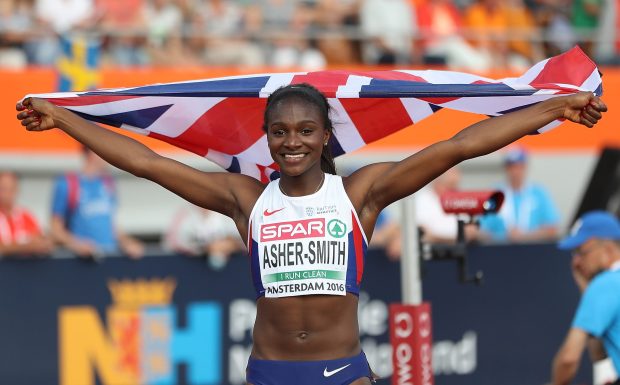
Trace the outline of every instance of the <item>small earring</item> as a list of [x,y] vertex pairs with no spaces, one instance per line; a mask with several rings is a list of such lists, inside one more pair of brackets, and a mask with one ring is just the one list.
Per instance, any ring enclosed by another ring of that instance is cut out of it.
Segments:
[[325,141],[324,146],[327,146],[328,144],[328,142],[326,142]]

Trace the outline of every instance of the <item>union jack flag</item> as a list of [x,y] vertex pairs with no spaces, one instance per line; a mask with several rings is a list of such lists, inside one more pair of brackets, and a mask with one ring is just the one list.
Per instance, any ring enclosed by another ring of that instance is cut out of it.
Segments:
[[[330,145],[335,156],[350,152],[411,125],[444,108],[493,116],[504,114],[559,95],[591,90],[598,95],[602,95],[602,82],[597,66],[576,46],[563,54],[539,62],[519,77],[496,80],[465,73],[433,70],[329,71],[261,74],[189,81],[128,88],[108,89],[82,92],[29,95],[48,99],[53,103],[71,110],[89,120],[129,130],[160,139],[209,159],[229,171],[247,174],[265,182],[279,177],[278,168],[268,153],[266,136],[261,128],[267,97],[281,86],[298,83],[311,83],[326,95],[331,106],[335,133]],[[544,133],[562,122],[556,121],[538,130]]]

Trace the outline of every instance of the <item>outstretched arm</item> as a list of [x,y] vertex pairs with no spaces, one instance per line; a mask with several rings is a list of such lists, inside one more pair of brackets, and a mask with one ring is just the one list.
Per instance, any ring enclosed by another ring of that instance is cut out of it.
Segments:
[[591,128],[602,117],[601,113],[607,110],[606,106],[599,98],[588,92],[582,92],[572,95],[553,98],[523,109],[502,116],[484,120],[465,128],[450,139],[436,143],[399,162],[374,164],[363,168],[347,179],[347,185],[356,186],[347,190],[363,221],[367,214],[370,219],[369,229],[374,225],[374,219],[380,210],[390,204],[415,192],[450,168],[462,161],[490,153],[507,145],[557,119],[564,118]]
[[249,215],[253,204],[262,190],[262,185],[252,178],[243,175],[224,173],[205,173],[168,158],[159,155],[135,140],[87,121],[68,110],[54,105],[42,99],[29,98],[17,105],[18,113],[17,117],[29,131],[42,131],[57,127],[88,147],[112,165],[135,175],[155,182],[196,205],[222,213],[234,219],[241,231],[245,233],[245,217]]
[[563,344],[556,354],[553,361],[552,368],[552,385],[567,385],[571,383],[578,369],[582,354],[585,349],[588,337],[588,334],[583,330],[576,328],[571,328],[565,339]]

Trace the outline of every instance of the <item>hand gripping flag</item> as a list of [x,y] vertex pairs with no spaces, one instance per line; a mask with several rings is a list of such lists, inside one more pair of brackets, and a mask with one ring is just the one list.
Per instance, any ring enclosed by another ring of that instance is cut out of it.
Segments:
[[[85,92],[42,94],[29,96],[46,98],[53,103],[73,111],[88,120],[126,129],[157,138],[205,157],[231,172],[240,172],[254,177],[264,182],[278,177],[277,166],[273,161],[268,150],[266,136],[262,130],[263,114],[267,97],[278,88],[290,84],[309,82],[326,95],[331,106],[335,132],[330,144],[334,156],[352,151],[411,125],[444,108],[493,116],[501,115],[559,95],[587,91],[602,95],[602,81],[596,65],[577,47],[565,53],[538,63],[520,77],[496,80],[459,72],[428,70],[424,71],[404,70],[374,71],[330,71],[260,74],[151,85],[131,88],[108,89]],[[544,132],[561,123],[556,121],[538,130]]]

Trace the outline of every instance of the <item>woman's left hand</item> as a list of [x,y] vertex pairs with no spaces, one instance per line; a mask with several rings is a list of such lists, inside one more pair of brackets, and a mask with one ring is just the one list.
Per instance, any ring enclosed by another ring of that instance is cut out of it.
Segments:
[[576,94],[568,96],[564,98],[566,104],[563,113],[563,117],[573,122],[581,124],[592,128],[602,117],[602,113],[607,111],[607,107],[601,99],[590,92],[581,92]]

